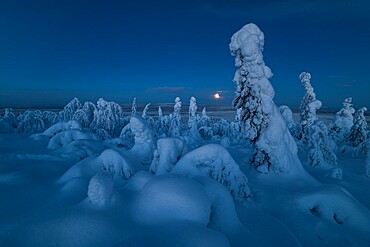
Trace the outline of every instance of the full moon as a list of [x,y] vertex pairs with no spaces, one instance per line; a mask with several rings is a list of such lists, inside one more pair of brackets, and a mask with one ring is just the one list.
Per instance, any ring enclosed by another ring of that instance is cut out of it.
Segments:
[[219,93],[216,93],[212,96],[216,99],[220,99],[221,97]]

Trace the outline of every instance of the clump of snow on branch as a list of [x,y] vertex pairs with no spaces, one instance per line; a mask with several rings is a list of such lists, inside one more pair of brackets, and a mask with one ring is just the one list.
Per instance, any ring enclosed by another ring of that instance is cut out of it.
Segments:
[[203,176],[208,176],[224,185],[228,189],[235,199],[243,200],[252,195],[251,194],[248,184],[248,179],[241,171],[238,164],[233,159],[227,150],[222,146],[215,144],[207,144],[185,154],[176,164],[171,173],[185,175],[190,177]]
[[264,35],[258,27],[254,24],[247,24],[232,36],[229,47],[232,55],[235,56],[235,65],[237,68],[234,79],[236,86],[236,96],[233,104],[235,108],[242,108],[241,118],[245,125],[246,138],[250,139],[255,145],[255,149],[252,158],[253,165],[261,172],[289,172],[292,166],[299,166],[301,165],[297,155],[297,147],[293,138],[287,128],[286,124],[273,100],[275,93],[273,88],[269,81],[272,76],[271,69],[264,64],[263,57]]

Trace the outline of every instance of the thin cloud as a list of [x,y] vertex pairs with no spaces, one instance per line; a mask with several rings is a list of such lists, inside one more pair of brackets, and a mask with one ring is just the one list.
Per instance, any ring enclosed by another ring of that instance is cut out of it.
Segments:
[[186,88],[184,87],[173,87],[163,86],[165,87],[160,87],[150,88],[146,89],[150,92],[152,92],[164,94],[176,94],[185,92]]
[[338,82],[334,85],[338,88],[347,88],[355,86],[355,83],[356,85],[358,81],[356,80],[352,80],[348,81]]

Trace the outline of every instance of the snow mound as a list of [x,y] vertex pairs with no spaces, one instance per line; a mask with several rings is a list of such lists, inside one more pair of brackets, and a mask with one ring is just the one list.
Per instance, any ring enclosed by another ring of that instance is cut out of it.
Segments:
[[101,153],[105,148],[101,142],[97,140],[85,139],[79,139],[71,142],[67,144],[61,148],[54,151],[53,153],[64,160],[76,160],[76,161],[85,159],[87,157],[97,153]]
[[178,161],[180,157],[185,151],[185,144],[181,139],[177,138],[162,138],[157,141],[157,148],[154,152],[154,157],[150,167],[150,172],[159,175],[169,173],[173,168]]
[[78,122],[74,120],[71,120],[67,122],[60,122],[53,125],[43,132],[42,134],[49,137],[53,137],[54,136],[58,133],[64,130],[71,129],[76,129],[81,130],[82,128],[79,122]]
[[70,180],[74,178],[80,177],[90,179],[96,174],[101,171],[105,171],[113,175],[115,180],[126,180],[130,178],[134,173],[133,169],[130,163],[126,157],[120,152],[112,149],[105,149],[99,156],[95,155],[89,157],[77,163],[67,170],[64,174],[58,181],[60,183],[65,183]]
[[215,144],[207,144],[196,149],[188,153],[181,158],[172,171],[173,174],[182,174],[190,177],[201,176],[208,176],[224,185],[231,193],[235,199],[245,199],[252,195],[248,186],[248,178],[243,174],[238,165],[233,159],[227,150],[222,146]]
[[102,152],[100,156],[96,159],[102,163],[103,170],[107,171],[115,177],[119,176],[120,177],[125,180],[129,179],[134,173],[133,169],[130,163],[124,155],[118,151],[111,149],[106,149],[106,150]]
[[157,224],[169,223],[177,220],[184,220],[198,223],[205,226],[208,224],[211,212],[211,202],[201,185],[193,180],[179,175],[169,174],[156,176],[147,182],[143,188],[138,194],[133,203],[133,208],[135,211],[133,215],[137,221],[148,225]]
[[51,138],[47,147],[49,149],[57,149],[66,145],[70,143],[75,140],[84,139],[98,140],[98,139],[94,133],[90,132],[84,131],[76,129],[69,129],[61,132],[57,134]]
[[310,190],[302,194],[297,201],[299,207],[305,211],[315,216],[336,224],[349,227],[354,228],[360,231],[365,231],[370,229],[370,211],[359,202],[350,194],[341,187],[334,185],[323,185],[323,186]]
[[89,202],[93,205],[98,207],[102,207],[109,206],[111,203],[112,199],[114,182],[112,176],[113,175],[106,172],[100,172],[96,174],[96,175],[92,177],[89,183],[88,190],[88,194],[87,192]]

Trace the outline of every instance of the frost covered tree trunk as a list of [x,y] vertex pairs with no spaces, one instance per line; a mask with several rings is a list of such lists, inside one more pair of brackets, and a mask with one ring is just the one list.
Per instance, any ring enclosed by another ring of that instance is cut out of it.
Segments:
[[245,137],[255,144],[255,150],[251,161],[258,171],[265,173],[269,172],[286,173],[294,169],[300,169],[301,165],[297,155],[297,147],[293,138],[287,128],[286,124],[273,100],[275,92],[269,80],[272,76],[271,69],[264,64],[263,57],[264,35],[255,24],[247,24],[240,30],[233,35],[229,47],[232,55],[235,56],[235,64],[237,68],[234,79],[236,86],[236,96],[233,102],[234,107],[243,109],[241,114],[245,127]]

